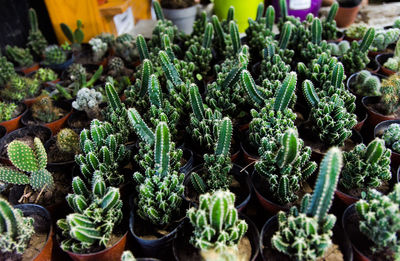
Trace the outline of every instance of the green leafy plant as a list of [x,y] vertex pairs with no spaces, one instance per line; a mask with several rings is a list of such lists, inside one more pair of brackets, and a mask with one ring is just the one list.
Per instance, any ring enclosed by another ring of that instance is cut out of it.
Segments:
[[297,193],[301,188],[302,184],[311,176],[318,166],[314,161],[310,161],[311,153],[310,147],[304,146],[304,142],[299,138],[296,129],[289,128],[277,140],[271,140],[265,136],[261,141],[261,145],[259,150],[260,158],[255,164],[255,168],[260,175],[266,178],[269,190],[275,200],[284,205],[296,201],[298,197]]
[[77,110],[81,111],[85,111],[87,115],[90,119],[99,118],[100,118],[100,108],[99,106],[103,100],[103,97],[101,93],[93,89],[83,88],[78,91],[77,95],[76,100],[72,102],[72,107]]
[[345,102],[336,93],[331,96],[325,96],[320,99],[315,91],[312,82],[308,80],[303,82],[303,92],[311,108],[310,117],[312,128],[312,130],[326,146],[330,146],[334,145],[341,146],[345,143],[343,142],[352,135],[351,129],[357,124],[356,115],[347,111],[345,106]]
[[334,40],[337,38],[337,34],[338,30],[336,25],[336,21],[334,19],[337,13],[339,6],[338,2],[334,2],[331,6],[330,10],[329,11],[328,16],[322,19],[322,39],[327,40]]
[[34,219],[31,217],[25,217],[21,210],[14,208],[4,199],[0,197],[0,218],[1,222],[0,231],[0,252],[4,254],[8,253],[12,254],[14,253],[22,255],[25,251],[32,236],[35,232],[34,225]]
[[30,66],[34,63],[33,58],[33,57],[30,53],[29,49],[20,48],[16,46],[11,47],[10,45],[7,45],[5,49],[6,53],[7,56],[10,61],[14,63],[15,66],[25,67],[29,67]]
[[58,133],[56,137],[56,145],[58,149],[62,152],[68,153],[72,153],[77,154],[80,150],[79,136],[74,130],[67,128],[62,128]]
[[0,122],[11,120],[15,114],[16,110],[19,107],[14,103],[12,103],[0,102]]
[[84,34],[82,29],[83,27],[82,21],[81,20],[77,20],[76,25],[77,23],[77,28],[72,32],[71,28],[67,25],[64,23],[60,23],[60,27],[65,36],[72,45],[74,47],[75,47],[79,48],[82,43],[84,39]]
[[400,96],[398,95],[400,91],[400,75],[396,74],[392,75],[387,79],[383,79],[381,83],[381,97],[380,102],[382,105],[382,109],[385,114],[389,115],[395,112],[399,109],[400,105]]
[[0,56],[0,86],[4,86],[9,80],[13,78],[13,77],[16,73],[14,69],[14,67],[13,63],[9,62],[5,56]]
[[102,122],[95,119],[91,121],[90,130],[86,129],[82,130],[80,134],[80,148],[83,153],[76,155],[75,160],[80,167],[81,172],[87,180],[91,180],[93,173],[98,172],[107,184],[118,185],[124,181],[124,177],[119,171],[123,164],[130,156],[130,151],[127,150],[123,142],[124,139],[121,134],[115,131],[110,123],[106,122]]
[[370,189],[367,193],[362,196],[364,198],[355,203],[355,208],[358,214],[360,220],[359,227],[360,231],[370,240],[373,242],[373,246],[369,247],[372,253],[387,258],[387,260],[398,260],[400,257],[400,243],[398,237],[400,230],[400,185],[396,184],[392,192],[387,195],[384,195],[374,189]]
[[228,191],[218,190],[212,193],[207,193],[200,196],[199,208],[191,208],[187,211],[187,215],[194,229],[193,234],[190,240],[191,244],[200,250],[203,257],[208,255],[206,254],[210,252],[214,252],[218,254],[218,256],[227,252],[231,252],[237,259],[238,253],[238,244],[245,234],[246,234],[248,227],[247,223],[243,220],[239,219],[237,210],[236,210],[234,205],[235,199],[235,195]]
[[37,15],[34,9],[30,8],[28,12],[30,27],[28,38],[28,42],[27,45],[29,48],[35,55],[40,57],[43,53],[43,52],[47,45],[47,41],[40,30],[38,24]]
[[365,189],[368,188],[373,188],[381,186],[385,181],[389,181],[392,177],[390,167],[390,161],[391,151],[385,147],[385,143],[382,139],[376,138],[366,146],[367,145],[361,144],[357,145],[352,151],[344,152],[343,157],[344,165],[341,176],[340,183],[347,190],[359,188]]
[[44,147],[40,139],[36,137],[34,140],[33,148],[31,148],[23,142],[16,140],[12,141],[7,148],[8,157],[15,168],[7,167],[0,167],[0,181],[7,183],[21,185],[30,185],[35,190],[51,189],[53,187],[54,183],[52,175],[46,168],[47,162],[47,155]]
[[381,86],[381,82],[379,78],[379,77],[376,76],[371,74],[370,72],[366,70],[362,70],[356,75],[354,83],[353,82],[352,87],[357,94],[364,96],[380,96],[381,94],[380,90]]
[[306,194],[303,198],[299,209],[295,206],[287,213],[280,211],[277,216],[279,225],[279,229],[274,235],[271,240],[272,247],[292,258],[298,260],[315,260],[323,256],[326,251],[332,244],[332,229],[336,221],[336,217],[332,214],[327,214],[331,205],[342,165],[342,158],[341,151],[337,148],[331,148],[324,157],[321,163],[313,195]]
[[368,51],[374,39],[375,35],[375,29],[370,27],[363,37],[361,43],[357,42],[358,41],[353,41],[349,50],[345,53],[341,59],[344,66],[347,74],[352,74],[361,70],[365,68],[370,61],[368,57]]
[[361,23],[353,24],[348,27],[345,32],[345,35],[351,38],[355,39],[359,39],[363,38],[363,37],[369,28],[368,25],[362,22]]
[[34,76],[34,79],[36,79],[41,82],[45,82],[54,81],[58,79],[58,77],[57,73],[52,70],[53,69],[47,68],[39,68],[36,72]]
[[74,213],[68,215],[65,219],[61,219],[56,222],[62,233],[63,240],[59,246],[65,251],[70,251],[83,254],[98,250],[102,250],[110,246],[110,241],[112,234],[122,219],[122,202],[120,198],[120,194],[118,188],[111,187],[107,187],[102,175],[99,170],[95,170],[88,185],[79,177],[74,177],[72,183],[73,193],[67,195],[66,200]]
[[47,46],[44,51],[44,59],[43,63],[46,65],[53,65],[62,64],[66,62],[67,58],[65,51],[58,46],[56,45],[49,45],[51,46]]
[[385,142],[386,146],[391,147],[395,152],[400,153],[400,124],[392,123],[394,124],[389,125],[388,129],[384,131],[383,135],[382,137]]
[[170,224],[179,213],[180,207],[182,200],[181,196],[184,190],[183,182],[184,174],[177,171],[171,166],[171,155],[170,132],[165,122],[160,122],[157,127],[155,132],[154,153],[154,164],[146,169],[145,172],[135,172],[133,177],[137,185],[138,195],[138,206],[137,213],[141,218],[150,222],[155,225],[162,226]]
[[63,114],[60,108],[54,105],[53,99],[50,96],[46,95],[42,95],[35,101],[31,107],[32,114],[33,118],[34,118],[46,123],[49,123],[54,121],[57,120],[63,116]]

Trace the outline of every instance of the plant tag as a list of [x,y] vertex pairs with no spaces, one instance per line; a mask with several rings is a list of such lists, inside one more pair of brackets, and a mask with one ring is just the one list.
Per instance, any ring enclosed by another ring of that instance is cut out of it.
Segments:
[[120,14],[114,16],[113,19],[118,35],[125,34],[123,33],[128,33],[132,32],[135,26],[134,23],[134,18],[131,7],[129,7],[124,13]]
[[309,9],[311,6],[311,0],[290,0],[289,3],[289,8],[292,10],[298,10]]

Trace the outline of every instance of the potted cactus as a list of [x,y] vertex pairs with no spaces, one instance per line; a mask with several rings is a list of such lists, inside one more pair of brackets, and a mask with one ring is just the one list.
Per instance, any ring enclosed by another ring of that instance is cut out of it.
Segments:
[[48,67],[57,72],[60,73],[68,68],[74,61],[74,56],[72,53],[64,51],[62,48],[56,45],[50,45],[45,48],[44,53],[44,59],[41,64],[45,67]]
[[52,237],[52,223],[50,214],[41,206],[33,204],[23,204],[12,207],[6,200],[0,198],[0,217],[4,225],[0,231],[0,258],[3,260],[50,260],[52,253],[52,248],[53,244]]
[[399,259],[400,247],[397,237],[400,230],[400,214],[399,205],[400,185],[396,184],[390,194],[384,195],[374,189],[370,189],[367,193],[364,193],[361,200],[347,208],[343,215],[342,221],[343,227],[353,246],[355,257],[359,260],[395,260]]
[[397,169],[395,168],[400,165],[400,154],[399,143],[398,141],[400,140],[399,136],[400,130],[399,120],[387,120],[389,121],[384,121],[375,126],[374,133],[374,137],[378,137],[384,140],[386,147],[390,148],[392,152],[391,155],[391,165],[393,169]]
[[10,45],[7,45],[5,51],[6,49],[6,54],[9,60],[13,63],[14,63],[14,66],[19,66],[15,69],[18,71],[22,71],[25,75],[27,75],[39,69],[39,65],[38,63],[34,63],[33,57],[31,54],[29,49],[26,49],[15,46],[11,47]]
[[187,212],[187,216],[191,224],[185,224],[185,228],[180,231],[173,244],[174,255],[177,260],[218,260],[221,258],[224,260],[255,260],[259,250],[258,233],[252,221],[248,218],[236,210],[234,206],[235,198],[234,194],[228,191],[222,190],[217,190],[211,193],[207,193],[200,196],[199,206],[190,208]]
[[263,257],[273,260],[284,260],[288,257],[298,260],[315,260],[318,258],[323,258],[329,255],[335,256],[336,258],[343,259],[342,249],[337,244],[338,239],[334,239],[333,229],[337,218],[332,214],[327,214],[332,203],[334,193],[342,166],[342,155],[339,149],[334,147],[329,150],[321,163],[319,172],[314,191],[312,196],[308,194],[304,195],[299,208],[296,206],[292,207],[288,212],[281,211],[267,222],[264,226],[261,233],[261,242],[263,245]]
[[337,22],[335,21],[337,13],[339,8],[339,4],[335,1],[331,6],[327,17],[324,17],[321,22],[322,22],[322,39],[323,39],[329,42],[338,43],[342,41],[344,37],[344,33],[339,31],[337,28]]
[[47,87],[60,81],[58,74],[51,69],[49,68],[39,68],[35,73],[33,76],[33,78],[37,80]]
[[369,27],[368,25],[362,22],[359,23],[350,25],[345,31],[344,33],[345,35],[345,39],[352,42],[352,41],[357,40],[355,41],[361,40],[367,31]]
[[28,41],[27,45],[36,58],[42,58],[43,53],[47,45],[47,41],[43,35],[39,28],[36,11],[32,8],[30,8],[28,12],[28,16],[30,25],[29,35],[28,36]]
[[0,104],[0,126],[2,126],[6,128],[7,132],[10,132],[20,127],[20,120],[23,115],[27,110],[25,105],[23,104],[18,104],[11,102],[10,103],[1,101]]
[[385,53],[377,55],[375,59],[377,63],[381,66],[382,71],[384,74],[389,76],[394,74],[400,71],[400,65],[399,67],[400,61],[400,39],[399,39],[396,44],[395,48],[394,53]]
[[55,136],[50,139],[44,144],[48,155],[48,165],[52,168],[56,167],[61,168],[70,166],[74,165],[74,158],[76,154],[79,154],[80,150],[79,138],[79,134],[78,130],[74,130],[69,128],[62,128]]

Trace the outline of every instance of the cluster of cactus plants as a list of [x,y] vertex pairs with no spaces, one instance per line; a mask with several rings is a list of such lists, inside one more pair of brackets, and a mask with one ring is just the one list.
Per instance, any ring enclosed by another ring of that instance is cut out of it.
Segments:
[[381,82],[378,76],[372,75],[369,71],[365,70],[361,70],[355,77],[355,80],[352,86],[352,87],[357,94],[364,96],[380,96],[381,94],[380,90],[381,86]]
[[387,146],[397,153],[400,153],[400,124],[394,123],[390,125],[389,125],[388,129],[385,130],[383,134],[382,138]]

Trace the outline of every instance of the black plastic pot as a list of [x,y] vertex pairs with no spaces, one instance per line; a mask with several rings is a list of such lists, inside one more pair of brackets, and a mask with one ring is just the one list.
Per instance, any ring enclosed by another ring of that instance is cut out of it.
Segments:
[[[199,254],[196,254],[200,251],[188,242],[192,234],[193,230],[192,226],[188,220],[186,220],[182,227],[178,232],[176,237],[173,242],[173,252],[175,260],[180,261],[192,260],[193,261],[201,260]],[[250,261],[254,261],[258,258],[260,248],[259,243],[259,232],[256,226],[252,221],[252,220],[243,214],[239,212],[239,218],[245,220],[248,225],[248,229],[245,235],[249,240],[251,245],[251,249],[252,251]],[[194,256],[189,259],[185,253],[191,254],[195,253],[196,256]]]
[[37,137],[41,139],[42,143],[44,143],[51,138],[52,134],[50,129],[44,126],[38,125],[31,125],[33,126],[29,126],[22,128],[18,129],[7,134],[1,139],[0,140],[0,161],[4,164],[11,165],[11,163],[8,158],[6,150],[7,150],[7,145],[14,140],[20,138],[27,137],[25,136],[33,137]]
[[7,130],[4,126],[0,125],[0,139],[1,139],[6,135],[7,131]]
[[[400,124],[400,120],[389,120],[381,122],[374,128],[374,138],[377,137],[382,137],[384,133],[389,127],[390,125],[395,123]],[[392,168],[397,169],[397,168],[400,164],[400,154],[392,150],[391,157],[391,164]]]
[[[79,129],[90,128],[90,125],[91,119],[88,118],[87,114],[83,111],[78,111],[74,110],[71,115],[68,119],[67,122],[67,126],[71,128],[75,128]],[[77,123],[78,121],[83,123],[83,125],[79,125],[78,127]]]
[[183,151],[183,155],[182,157],[187,160],[186,161],[185,165],[184,165],[180,167],[180,172],[184,173],[185,175],[189,173],[189,171],[193,168],[194,158],[194,154],[192,150],[183,146],[178,147]]
[[[65,169],[63,170],[70,168],[75,164],[75,160],[73,156],[70,160],[62,162],[49,162],[48,160],[48,166],[52,168],[61,169]],[[45,149],[48,154],[52,153],[52,151],[49,151],[50,147],[54,145],[57,141],[56,142],[56,137],[52,136],[44,145]],[[78,132],[77,132],[78,134],[80,133]]]
[[[268,220],[264,225],[261,231],[260,236],[260,251],[262,260],[269,260],[276,261],[280,260],[284,261],[291,260],[288,256],[276,250],[272,250],[275,257],[275,260],[270,256],[265,256],[264,249],[267,248],[272,248],[271,243],[271,239],[274,234],[278,229],[278,220],[276,215]],[[346,237],[345,234],[339,225],[337,221],[333,230],[333,243],[337,244],[343,255],[344,261],[353,261],[353,253],[350,242]]]
[[[236,200],[235,204],[236,209],[240,212],[244,210],[249,202],[251,198],[251,194],[252,188],[250,178],[248,172],[240,166],[234,163],[233,166],[229,174],[234,176],[234,177],[238,182],[240,184],[240,188],[236,188],[241,192],[244,191],[246,196],[241,198],[243,200]],[[184,183],[185,188],[184,197],[187,201],[196,205],[199,203],[192,198],[194,197],[189,197],[188,194],[196,195],[196,199],[198,194],[193,187],[191,181],[191,174],[194,172],[199,173],[204,169],[204,165],[200,164],[191,169],[188,174],[185,178]],[[233,189],[230,190],[235,194],[238,192]],[[238,197],[236,194],[236,199],[238,199]]]

